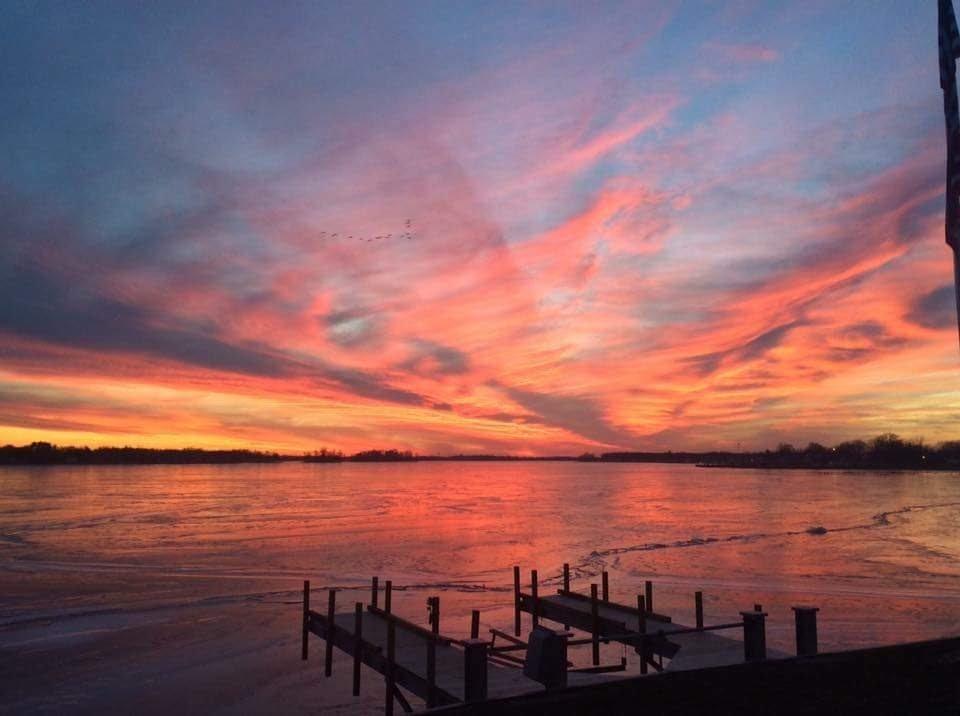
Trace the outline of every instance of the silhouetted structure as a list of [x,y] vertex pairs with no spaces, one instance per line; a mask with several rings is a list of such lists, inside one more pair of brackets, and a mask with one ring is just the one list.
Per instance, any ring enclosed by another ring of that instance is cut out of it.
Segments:
[[956,61],[960,54],[960,37],[954,12],[952,0],[939,0],[938,11],[940,82],[943,93],[947,151],[945,230],[946,241],[953,251],[953,256],[958,327],[960,332],[960,253],[960,179],[960,110],[958,106],[956,75]]
[[[490,627],[488,638],[480,638],[479,612],[473,610],[469,639],[457,639],[440,634],[440,597],[429,597],[427,624],[422,626],[395,615],[392,610],[392,582],[373,577],[369,605],[356,602],[338,614],[336,590],[329,590],[324,611],[311,609],[309,581],[303,583],[301,658],[308,660],[310,633],[325,639],[325,676],[332,676],[334,647],[353,658],[353,694],[360,695],[362,665],[383,675],[385,687],[384,713],[393,715],[396,702],[408,713],[412,710],[405,691],[422,698],[427,707],[459,714],[715,714],[720,713],[847,714],[956,713],[960,705],[960,685],[955,674],[960,655],[960,637],[836,653],[819,653],[817,641],[817,607],[795,606],[792,615],[796,636],[796,657],[766,649],[766,613],[759,604],[741,612],[738,620],[726,624],[704,625],[702,592],[694,592],[695,626],[683,626],[652,610],[652,582],[646,582],[645,594],[636,595],[636,607],[616,603],[611,597],[607,572],[602,573],[602,593],[594,582],[588,595],[572,591],[569,565],[562,566],[562,587],[553,594],[540,594],[537,571],[532,569],[528,592],[521,589],[519,566],[514,566],[514,634]],[[617,663],[600,665],[600,644],[616,642],[633,648],[640,657],[641,675],[626,675],[626,656]],[[591,646],[593,665],[575,668],[567,658],[570,647]],[[530,614],[528,640],[521,640],[521,611]],[[544,627],[542,620],[556,623],[552,628]],[[571,628],[587,633],[581,638]],[[717,633],[731,630],[732,637]]]

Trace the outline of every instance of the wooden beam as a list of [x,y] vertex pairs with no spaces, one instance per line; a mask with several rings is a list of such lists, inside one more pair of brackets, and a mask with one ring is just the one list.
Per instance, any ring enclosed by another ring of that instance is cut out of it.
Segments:
[[437,634],[431,630],[388,612],[370,605],[366,608],[370,613],[375,614],[396,623],[398,627],[408,631],[412,631],[425,639],[434,639],[439,645],[448,646],[454,643],[454,639]]
[[[560,604],[548,598],[542,598],[540,602],[540,618],[568,625],[583,631],[591,632],[593,625],[589,604],[586,609],[579,609]],[[632,633],[625,621],[616,620],[605,617],[601,614],[598,619],[600,635],[624,635]],[[680,647],[666,638],[661,642],[656,642],[650,647],[655,653],[671,659],[678,651]],[[530,612],[531,595],[521,594],[521,606],[523,610]],[[624,608],[626,616],[635,616],[637,611],[631,608]],[[619,609],[619,605],[605,605],[605,607],[615,606]]]
[[538,625],[539,613],[538,580],[537,570],[531,570],[531,586],[532,606],[531,610],[532,620],[532,624],[534,628]]
[[[354,636],[344,629],[335,629],[332,635],[329,634],[326,615],[310,611],[310,632],[323,639],[331,638],[336,647],[352,657],[356,647]],[[425,677],[398,664],[394,664],[394,682],[426,701],[428,693],[428,684]],[[371,643],[363,641],[361,657],[363,664],[384,675],[386,674],[386,657],[383,649]],[[437,686],[435,692],[436,706],[460,703],[460,698]],[[408,629],[406,625],[398,623],[397,628]],[[437,646],[443,646],[442,639],[437,641]],[[374,613],[369,606],[368,612]],[[381,614],[383,610],[375,610]],[[398,622],[403,621],[393,617]],[[424,632],[430,634],[429,630]]]
[[[664,622],[672,622],[672,618],[668,615],[658,613],[651,610],[649,604],[646,604],[646,614],[648,618]],[[621,611],[625,612],[625,615],[636,616],[636,609],[633,607],[613,602],[609,602],[606,606]],[[589,602],[590,598],[589,595],[579,593],[571,591],[563,596],[585,602]],[[559,589],[557,594],[563,594]]]
[[[334,621],[335,613],[336,591],[330,588],[328,596],[328,615],[329,629],[332,635],[336,630]],[[325,676],[330,677],[332,674],[333,650],[333,639],[327,639],[325,653]]]
[[394,697],[396,689],[395,678],[394,674],[395,668],[395,643],[396,637],[395,630],[396,626],[394,620],[387,620],[387,627],[386,667],[385,674],[386,689],[385,698],[385,716],[392,716],[394,709]]
[[597,590],[597,586],[595,583],[591,585],[591,622],[592,650],[592,662],[594,666],[598,666],[600,662],[599,635],[599,610]]
[[309,617],[310,607],[310,584],[309,580],[305,580],[303,584],[303,607],[302,624],[302,660],[308,660]]
[[363,606],[362,602],[355,603],[355,611],[354,634],[355,646],[353,670],[353,696],[360,696],[360,687],[362,656],[363,647],[362,634],[362,626]]
[[520,566],[513,566],[514,586],[514,596],[515,618],[514,628],[515,636],[519,637],[521,634],[521,598],[520,575]]

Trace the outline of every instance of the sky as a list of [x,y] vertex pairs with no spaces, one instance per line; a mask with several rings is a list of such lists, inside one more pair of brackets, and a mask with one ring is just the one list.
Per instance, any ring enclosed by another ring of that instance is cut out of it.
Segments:
[[50,2],[10,0],[0,32],[0,443],[228,447],[280,450],[400,448],[423,453],[572,454],[613,450],[748,449],[864,438],[887,432],[934,442],[960,438],[960,371],[950,252],[943,239],[944,133],[936,47],[936,3],[895,0],[547,2]]

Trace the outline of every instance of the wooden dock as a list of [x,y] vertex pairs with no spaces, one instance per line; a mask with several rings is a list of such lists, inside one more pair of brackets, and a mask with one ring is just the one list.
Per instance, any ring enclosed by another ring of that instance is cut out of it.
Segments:
[[[523,592],[520,587],[518,569],[514,573],[515,611],[530,613],[535,623],[545,620],[571,626],[591,634],[594,650],[594,662],[597,663],[598,643],[613,641],[633,646],[641,656],[643,672],[650,666],[656,670],[680,671],[727,665],[768,658],[784,658],[786,654],[767,649],[765,642],[765,614],[757,604],[752,611],[741,612],[741,621],[706,626],[703,622],[702,592],[695,592],[696,626],[675,623],[671,617],[649,609],[653,599],[653,584],[648,581],[645,586],[645,593],[637,596],[637,607],[611,602],[607,572],[602,573],[602,593],[592,584],[590,595],[576,593],[570,589],[568,565],[564,565],[563,587],[554,594],[539,596],[536,571],[531,572],[531,592]],[[716,632],[742,630],[742,641]],[[669,659],[667,666],[663,667],[663,659]]]
[[[334,647],[353,658],[353,692],[359,696],[363,666],[370,668],[383,677],[385,686],[384,712],[391,716],[397,703],[404,711],[412,712],[407,694],[422,700],[428,709],[466,704],[519,699],[623,680],[628,666],[625,655],[617,663],[601,664],[601,644],[615,642],[634,648],[642,676],[650,671],[692,671],[743,664],[785,655],[768,653],[765,641],[765,614],[759,606],[740,613],[740,621],[705,626],[702,593],[695,592],[696,625],[691,628],[653,610],[653,584],[647,581],[644,594],[637,595],[635,607],[610,600],[608,573],[602,573],[602,587],[592,583],[589,596],[570,589],[569,566],[564,564],[562,588],[554,594],[540,596],[536,570],[532,571],[528,592],[521,588],[519,567],[514,567],[514,634],[490,628],[490,639],[479,638],[480,613],[473,611],[469,639],[456,639],[440,633],[440,599],[434,595],[428,601],[429,624],[422,627],[392,613],[392,583],[386,580],[382,594],[377,576],[372,579],[369,605],[358,602],[338,611],[335,589],[327,592],[326,610],[311,609],[309,582],[304,582],[302,633],[302,659],[308,659],[310,634],[325,639],[325,674],[331,676]],[[816,608],[798,607],[796,611],[798,654],[816,654]],[[568,658],[568,648],[592,646],[592,665],[576,668]],[[529,614],[532,628],[526,641],[521,638],[523,611]],[[720,635],[720,631],[733,631],[743,639]],[[540,622],[552,622],[550,629]],[[579,637],[572,629],[586,633]]]

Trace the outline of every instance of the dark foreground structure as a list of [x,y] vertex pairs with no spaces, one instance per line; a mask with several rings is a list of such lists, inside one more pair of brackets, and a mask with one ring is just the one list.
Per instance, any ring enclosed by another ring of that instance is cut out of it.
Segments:
[[[458,714],[960,714],[960,637],[910,644],[817,655],[817,607],[794,606],[797,657],[766,649],[766,614],[759,603],[740,613],[738,621],[705,625],[702,592],[694,593],[695,624],[689,627],[653,610],[653,582],[629,605],[611,600],[608,573],[584,595],[571,589],[569,565],[563,565],[561,589],[543,594],[534,569],[529,585],[521,585],[519,567],[514,568],[514,621],[512,633],[491,627],[489,638],[479,638],[480,612],[473,611],[469,639],[456,639],[440,633],[440,597],[428,598],[429,620],[424,627],[392,614],[392,583],[385,581],[382,597],[378,578],[373,578],[370,602],[338,613],[335,590],[329,591],[323,611],[311,609],[309,581],[304,583],[302,657],[308,658],[310,634],[325,639],[325,672],[331,675],[334,647],[353,657],[353,692],[358,695],[363,665],[382,675],[385,687],[384,713],[392,715],[397,704],[406,712],[414,711],[407,694],[429,711]],[[616,663],[601,664],[601,644],[619,643],[639,656],[639,675],[628,673],[626,655]],[[576,667],[568,658],[568,648],[591,647],[591,665]],[[530,615],[527,641],[521,639],[523,613]]]
[[605,683],[464,704],[439,710],[445,714],[461,716],[564,714],[804,714],[960,714],[960,638],[947,639],[853,651],[742,664],[629,678]]

